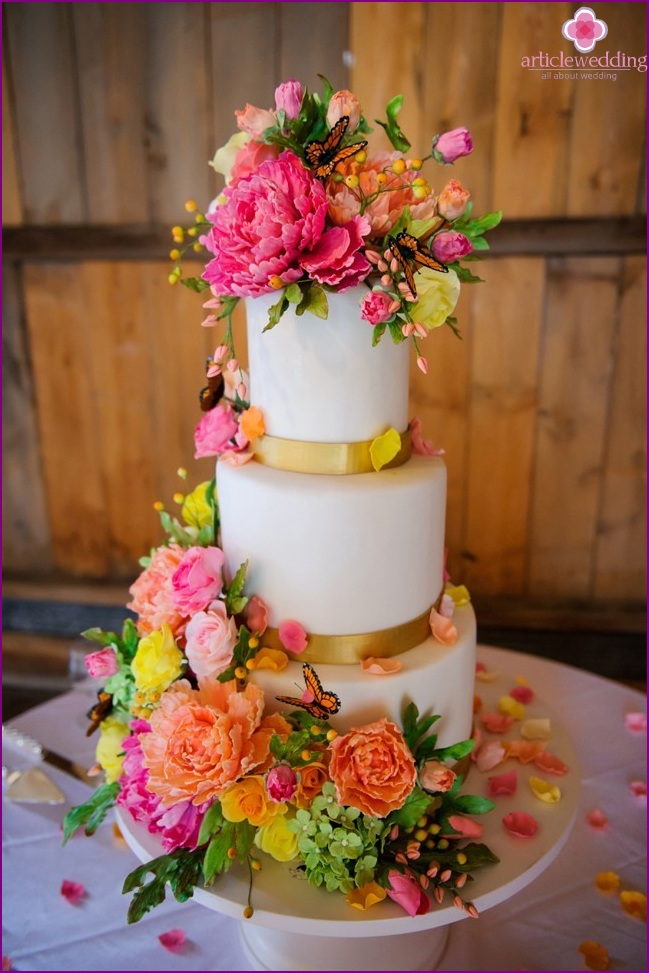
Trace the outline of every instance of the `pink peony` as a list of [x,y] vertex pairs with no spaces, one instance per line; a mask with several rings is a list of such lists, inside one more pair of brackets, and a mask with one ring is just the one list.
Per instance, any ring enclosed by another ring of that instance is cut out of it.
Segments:
[[94,678],[110,677],[115,674],[118,670],[116,658],[114,650],[110,648],[105,648],[85,656],[84,662],[89,675]]
[[384,291],[380,290],[372,290],[364,296],[360,306],[361,310],[361,318],[374,326],[388,321],[393,315],[396,310],[400,307],[400,303],[393,298]]
[[207,215],[214,226],[202,240],[215,258],[207,264],[203,276],[218,293],[247,297],[270,292],[274,289],[268,280],[279,276],[285,285],[303,276],[300,257],[317,244],[324,232],[326,215],[326,196],[322,185],[292,152],[285,151],[277,159],[262,163],[256,171],[223,191],[227,201]]
[[459,127],[437,136],[433,143],[433,154],[446,164],[452,163],[458,158],[469,155],[473,149],[473,145],[471,136],[468,130],[464,127]]
[[335,92],[332,96],[329,103],[327,111],[327,122],[332,127],[344,116],[349,117],[348,131],[353,132],[359,124],[361,113],[361,106],[359,100],[353,93],[345,89]]
[[277,111],[283,110],[287,119],[292,120],[298,118],[304,94],[304,89],[300,82],[294,79],[290,79],[280,84],[275,90],[275,102]]
[[422,765],[419,774],[420,785],[427,791],[434,793],[441,793],[446,792],[451,789],[456,779],[456,775],[454,771],[447,767],[439,761],[429,760]]
[[223,582],[222,573],[224,558],[222,551],[216,547],[200,547],[196,546],[186,550],[178,567],[172,576],[173,596],[175,603],[185,616],[190,616],[204,609],[220,594]]
[[188,623],[185,631],[186,641],[185,653],[193,671],[198,678],[216,678],[227,669],[231,662],[233,650],[237,640],[238,634],[234,619],[228,617],[225,605],[222,601],[214,601],[208,611],[198,611]]
[[448,182],[444,187],[437,201],[437,207],[439,214],[449,221],[453,221],[459,218],[465,211],[471,194],[458,181],[453,179]]
[[293,620],[286,620],[279,624],[278,633],[280,641],[286,650],[298,655],[306,649],[308,641],[306,633],[303,627],[297,622]]
[[272,768],[268,773],[266,779],[266,790],[271,800],[277,803],[281,803],[292,799],[298,786],[298,778],[296,773],[293,768],[286,764],[279,764]]
[[251,174],[265,161],[276,159],[279,154],[279,146],[269,145],[252,139],[238,151],[235,157],[230,174],[230,182],[232,183]]
[[438,233],[434,238],[431,250],[433,256],[443,264],[447,264],[452,263],[456,260],[466,256],[472,252],[473,246],[466,236],[456,231]]
[[339,292],[358,285],[368,274],[372,267],[362,251],[363,243],[363,236],[369,234],[370,224],[364,217],[357,216],[342,226],[335,226],[325,231],[313,248],[301,258],[301,265],[312,278],[318,282],[335,288]]
[[247,103],[245,109],[235,111],[238,128],[253,137],[260,138],[267,128],[275,126],[277,120],[274,112],[258,108]]
[[410,916],[425,914],[429,912],[431,907],[431,901],[419,884],[409,877],[395,870],[388,872],[389,886],[386,890],[389,897],[399,904],[406,912]]
[[210,456],[220,455],[227,449],[233,449],[232,441],[238,432],[238,424],[234,413],[229,405],[220,404],[204,414],[196,426],[194,434],[195,451],[194,458],[198,459]]
[[137,628],[139,636],[147,635],[161,628],[163,624],[168,624],[173,633],[177,634],[183,626],[184,619],[174,600],[172,582],[172,576],[180,563],[184,552],[179,545],[173,543],[155,550],[149,564],[129,589],[133,599],[126,606],[138,615]]

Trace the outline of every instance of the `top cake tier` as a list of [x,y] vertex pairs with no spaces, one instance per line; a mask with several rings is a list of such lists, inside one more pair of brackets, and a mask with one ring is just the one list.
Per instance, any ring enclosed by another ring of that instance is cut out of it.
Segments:
[[298,318],[292,306],[285,312],[277,326],[264,333],[268,320],[268,308],[278,300],[275,293],[246,301],[250,374],[250,401],[262,410],[267,434],[278,438],[323,443],[346,443],[372,440],[392,426],[401,434],[408,427],[408,390],[409,342],[395,345],[387,333],[376,347],[372,348],[372,326],[360,318],[359,303],[368,288],[360,286],[338,294],[328,294],[329,312],[326,321],[307,313]]

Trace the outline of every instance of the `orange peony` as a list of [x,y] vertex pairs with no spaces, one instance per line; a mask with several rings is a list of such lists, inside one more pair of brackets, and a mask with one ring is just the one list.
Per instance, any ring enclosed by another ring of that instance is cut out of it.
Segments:
[[174,635],[179,634],[186,619],[179,610],[174,601],[171,579],[179,565],[185,552],[178,544],[172,543],[168,546],[162,546],[154,552],[149,563],[129,589],[132,599],[126,606],[139,616],[136,624],[139,636],[144,636],[161,629],[163,624],[167,624]]
[[194,691],[186,680],[180,680],[172,685],[161,697],[159,708],[150,715],[151,732],[140,735],[144,766],[149,770],[148,789],[160,797],[163,805],[172,805],[190,799],[195,806],[222,796],[231,784],[252,771],[263,772],[272,761],[269,747],[272,736],[276,733],[285,738],[290,734],[290,727],[279,713],[264,717],[264,693],[250,683],[238,693],[235,681],[220,683],[216,681],[199,682],[199,689]]
[[357,808],[367,815],[383,817],[402,806],[416,783],[416,769],[414,761],[400,730],[394,723],[383,718],[375,722],[352,730],[344,736],[337,737],[329,746],[332,753],[329,769],[330,776],[335,786],[338,803]]

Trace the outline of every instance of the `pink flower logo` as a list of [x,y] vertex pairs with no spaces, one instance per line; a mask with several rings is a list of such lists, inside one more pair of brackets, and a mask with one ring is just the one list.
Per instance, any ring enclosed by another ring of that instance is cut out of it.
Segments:
[[588,7],[580,7],[576,12],[574,18],[567,20],[562,27],[562,35],[568,40],[572,41],[579,52],[588,53],[593,50],[597,42],[605,38],[608,32],[607,24],[603,20],[597,19],[594,11]]

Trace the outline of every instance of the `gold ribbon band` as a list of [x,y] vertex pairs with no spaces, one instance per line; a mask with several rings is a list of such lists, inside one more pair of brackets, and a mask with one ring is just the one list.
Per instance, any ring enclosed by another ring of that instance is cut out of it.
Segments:
[[[411,621],[393,627],[372,632],[348,635],[327,635],[309,634],[307,648],[295,658],[301,662],[336,664],[356,664],[368,657],[386,658],[400,654],[424,642],[430,634],[429,618],[430,608]],[[284,650],[277,628],[267,628],[262,638],[263,646]]]
[[[371,440],[348,443],[323,443],[284,439],[264,434],[251,444],[255,460],[267,466],[292,472],[333,475],[342,475],[372,472],[374,468],[370,453]],[[401,448],[395,457],[382,468],[386,469],[397,467],[404,464],[410,457],[412,448],[410,429],[401,434]]]

